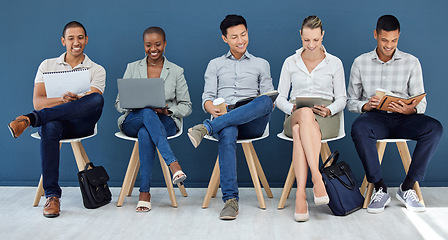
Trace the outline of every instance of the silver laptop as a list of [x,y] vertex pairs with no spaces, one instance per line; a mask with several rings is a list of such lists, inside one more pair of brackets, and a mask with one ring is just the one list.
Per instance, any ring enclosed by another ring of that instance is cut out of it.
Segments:
[[119,97],[120,99],[120,105],[122,108],[133,109],[139,109],[148,107],[153,108],[166,108],[164,85],[164,80],[161,78],[132,78],[128,79],[117,79]]

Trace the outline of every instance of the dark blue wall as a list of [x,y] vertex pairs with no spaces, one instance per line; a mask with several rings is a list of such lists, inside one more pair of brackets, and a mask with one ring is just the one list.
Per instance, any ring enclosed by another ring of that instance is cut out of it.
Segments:
[[[219,24],[225,15],[234,13],[243,15],[248,22],[250,39],[249,50],[252,54],[267,59],[270,63],[274,86],[277,87],[280,70],[284,59],[300,47],[299,28],[303,17],[316,14],[323,20],[325,31],[324,45],[329,52],[339,57],[344,64],[347,84],[351,65],[355,57],[374,48],[376,43],[373,37],[373,31],[378,17],[384,14],[395,14],[403,25],[399,48],[418,57],[422,65],[428,102],[427,114],[439,119],[445,127],[446,111],[446,64],[447,48],[442,41],[448,37],[446,12],[448,1],[401,0],[397,1],[336,1],[328,0],[306,1],[289,0],[267,1],[254,0],[246,1],[182,1],[178,0],[156,1],[27,1],[19,0],[3,3],[0,12],[1,47],[0,67],[1,89],[0,102],[4,104],[1,116],[0,141],[1,162],[0,185],[36,185],[40,174],[39,142],[30,137],[31,130],[18,139],[13,139],[5,125],[18,115],[32,111],[32,97],[35,73],[40,62],[45,59],[59,56],[65,49],[59,41],[63,25],[72,20],[78,20],[86,26],[89,37],[89,43],[85,51],[91,59],[105,67],[107,75],[104,112],[99,124],[99,135],[83,143],[91,161],[106,167],[111,178],[111,185],[119,186],[123,180],[133,143],[113,137],[117,130],[116,121],[119,115],[113,105],[117,91],[116,79],[122,77],[127,63],[143,58],[142,32],[146,27],[156,25],[165,29],[168,43],[166,55],[168,59],[184,68],[193,104],[193,114],[184,120],[186,129],[208,117],[201,109],[201,96],[203,88],[203,75],[209,60],[228,52],[228,46],[221,40]],[[254,144],[271,186],[282,187],[291,160],[292,144],[277,138],[276,134],[282,130],[283,113],[276,109],[270,123],[271,137]],[[217,143],[204,141],[198,149],[194,149],[185,134],[170,142],[188,177],[187,187],[206,187],[217,155]],[[448,186],[447,164],[448,150],[447,131],[445,131],[438,150],[428,168],[426,180],[421,184],[428,186]],[[387,148],[383,166],[385,182],[396,186],[405,176],[395,145]],[[349,135],[343,139],[329,144],[330,148],[341,152],[342,158],[354,168],[358,182],[362,180],[364,172]],[[64,145],[61,152],[60,183],[64,186],[76,186],[76,165],[69,145]],[[238,180],[243,187],[251,182],[240,146],[238,152]],[[346,133],[350,133],[351,125],[357,114],[345,112]],[[161,172],[156,164],[153,179],[155,185],[162,186]],[[411,153],[415,144],[411,144]]]

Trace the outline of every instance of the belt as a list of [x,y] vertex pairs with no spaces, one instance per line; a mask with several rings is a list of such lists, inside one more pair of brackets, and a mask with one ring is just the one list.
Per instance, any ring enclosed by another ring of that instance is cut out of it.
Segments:
[[228,105],[227,108],[229,110],[233,110],[235,107],[235,105]]

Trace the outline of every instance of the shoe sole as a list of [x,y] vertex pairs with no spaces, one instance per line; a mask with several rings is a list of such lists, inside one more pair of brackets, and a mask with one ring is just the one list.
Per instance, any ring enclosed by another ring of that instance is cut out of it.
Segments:
[[390,196],[389,198],[384,205],[384,207],[380,208],[371,208],[367,207],[367,212],[370,213],[380,213],[384,212],[385,208],[390,202],[391,201]]
[[[236,219],[236,216],[221,216],[223,217],[219,217],[219,219],[224,220],[232,220]],[[236,212],[236,215],[238,215],[238,212]]]
[[198,144],[191,134],[188,132],[187,134],[192,144],[195,148],[197,148],[199,144]]
[[176,184],[181,183],[186,180],[187,176],[185,174],[181,176],[172,182],[174,183],[172,184]]
[[402,203],[403,203],[408,210],[414,212],[424,212],[426,211],[426,207],[414,207],[408,206],[403,198],[397,193],[396,194],[396,198]]
[[8,123],[8,128],[10,132],[13,137],[13,138],[17,138],[14,133],[12,129]]
[[44,217],[50,218],[54,218],[59,216],[61,214],[43,214]]

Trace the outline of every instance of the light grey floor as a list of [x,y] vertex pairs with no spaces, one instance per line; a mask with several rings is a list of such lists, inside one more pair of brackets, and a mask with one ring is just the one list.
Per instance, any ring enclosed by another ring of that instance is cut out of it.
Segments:
[[310,220],[305,223],[298,223],[293,220],[294,198],[288,198],[284,210],[276,210],[282,189],[273,189],[274,199],[266,199],[267,210],[259,209],[255,191],[251,188],[240,188],[240,209],[238,217],[235,221],[222,221],[217,218],[223,205],[219,192],[216,199],[212,199],[208,209],[201,208],[206,189],[187,189],[189,197],[182,197],[177,189],[175,189],[179,207],[175,208],[171,207],[166,188],[152,188],[152,210],[147,213],[138,213],[134,211],[138,198],[138,189],[134,189],[133,195],[126,198],[123,207],[115,207],[120,188],[111,188],[114,197],[112,203],[95,210],[90,210],[83,207],[79,188],[63,188],[62,208],[61,217],[49,219],[42,216],[42,209],[46,199],[42,198],[39,207],[32,207],[35,188],[25,187],[0,187],[0,239],[120,239],[240,239],[439,239],[448,239],[448,188],[421,188],[427,207],[426,213],[413,213],[406,210],[395,197],[396,187],[389,190],[393,195],[391,203],[383,214],[369,214],[364,210],[360,210],[348,216],[340,217],[332,215],[328,206],[316,206],[312,201],[312,189],[307,189],[310,215]]

